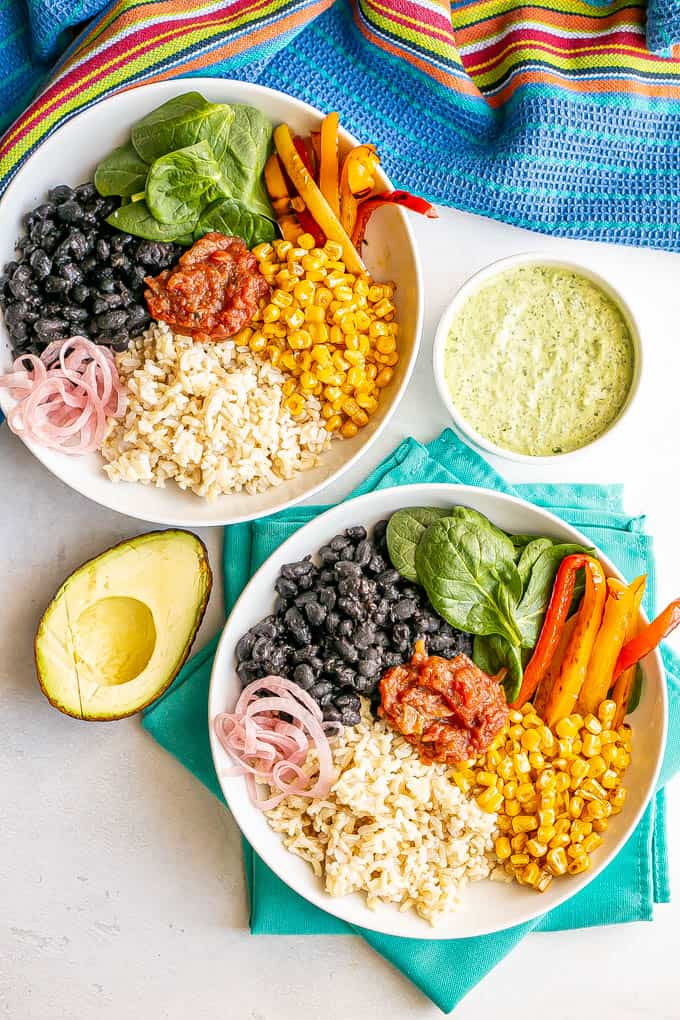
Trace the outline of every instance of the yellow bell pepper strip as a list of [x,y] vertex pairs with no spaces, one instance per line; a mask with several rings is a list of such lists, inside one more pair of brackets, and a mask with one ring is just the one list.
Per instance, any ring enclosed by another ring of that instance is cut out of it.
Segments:
[[274,131],[274,143],[284,168],[311,215],[327,238],[340,244],[343,254],[343,260],[348,271],[355,274],[366,274],[366,268],[339,220],[319,189],[296,150],[290,128],[282,123]]
[[[613,728],[617,729],[623,724],[635,682],[637,664],[631,666],[620,675],[613,686],[612,698],[617,706],[613,724]],[[639,612],[645,587],[641,587],[636,595],[635,604],[629,622],[626,635],[626,643],[632,640],[638,634],[640,627]]]
[[365,233],[369,219],[375,210],[386,204],[394,204],[433,219],[438,217],[438,213],[432,204],[420,197],[401,190],[383,192],[366,199],[358,205],[356,220],[352,235],[353,244],[360,251],[365,238]]
[[596,637],[579,700],[583,714],[597,714],[597,710],[602,701],[606,699],[613,683],[613,673],[617,658],[624,644],[634,609],[641,599],[646,583],[646,574],[634,580],[620,597],[610,597],[606,599],[601,627]]
[[277,209],[276,202],[287,201],[290,205],[291,197],[290,190],[277,155],[274,152],[268,159],[265,165],[264,174],[266,188],[275,210]]
[[340,217],[338,137],[339,116],[337,112],[331,112],[324,119],[321,126],[319,150],[319,184],[320,190],[336,216]]
[[375,171],[380,161],[373,145],[361,145],[354,148],[348,153],[343,162],[340,178],[340,199],[341,221],[344,229],[351,236],[354,229],[357,217],[357,199],[369,196],[375,186]]
[[565,557],[560,564],[553,586],[550,600],[539,637],[530,660],[525,668],[519,693],[511,705],[512,708],[520,708],[531,699],[548,670],[558,645],[572,603],[577,570],[585,566],[590,557],[585,554],[579,553]]
[[586,580],[585,591],[572,636],[567,646],[563,662],[556,681],[550,693],[545,715],[545,722],[551,727],[573,711],[583,685],[596,637],[601,625],[607,590],[606,579],[602,566],[597,559],[587,556],[586,561]]
[[655,619],[640,630],[638,634],[624,645],[618,657],[614,670],[614,680],[616,681],[623,672],[633,666],[650,652],[680,624],[680,599],[676,599],[667,606]]
[[578,619],[578,613],[574,613],[565,623],[560,634],[558,643],[549,667],[540,681],[533,699],[534,712],[542,719],[544,718],[551,691],[556,681],[563,663],[567,648]]
[[620,598],[623,593],[625,592],[627,587],[625,583],[614,577],[607,577],[608,594],[616,598]]

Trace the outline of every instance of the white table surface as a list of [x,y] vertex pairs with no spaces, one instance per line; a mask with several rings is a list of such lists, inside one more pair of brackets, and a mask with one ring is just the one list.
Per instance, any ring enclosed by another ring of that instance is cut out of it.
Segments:
[[[83,724],[59,714],[40,695],[33,671],[32,640],[37,621],[55,588],[81,561],[148,527],[90,503],[49,475],[6,428],[0,429],[0,543],[2,624],[0,635],[0,1016],[18,1020],[315,1020],[429,1020],[443,1014],[357,937],[250,937],[236,826],[218,802],[144,733],[136,719],[110,724]],[[657,543],[659,603],[680,594],[678,391],[680,383],[680,256],[550,239],[446,209],[438,222],[415,222],[427,288],[425,330],[415,375],[391,427],[356,470],[322,495],[327,500],[342,498],[404,435],[429,440],[447,423],[431,379],[431,346],[436,321],[458,282],[493,258],[541,247],[586,261],[621,285],[641,320],[645,355],[644,382],[634,414],[610,443],[546,467],[498,464],[510,480],[625,481],[627,508],[646,513]],[[466,998],[455,1013],[458,1020],[525,1020],[527,1014],[565,1020],[576,1015],[603,1020],[680,1018],[678,971],[680,906],[657,907],[655,922],[529,937]],[[671,868],[676,894],[680,883],[680,782],[668,789]],[[222,617],[221,592],[216,584],[198,641],[202,644],[218,630]],[[219,569],[221,532],[203,530],[214,567]]]

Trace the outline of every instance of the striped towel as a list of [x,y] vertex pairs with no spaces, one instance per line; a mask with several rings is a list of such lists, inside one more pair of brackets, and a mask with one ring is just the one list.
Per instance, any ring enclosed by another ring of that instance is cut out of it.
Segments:
[[[40,141],[78,111],[123,88],[180,75],[232,76],[278,88],[326,109],[338,109],[347,128],[378,145],[387,171],[398,185],[439,202],[552,234],[680,249],[680,63],[670,47],[680,36],[680,0],[651,0],[648,10],[636,0],[585,3],[581,0],[461,0],[451,8],[446,0],[185,0],[120,0],[103,8],[99,0],[12,0],[0,9],[0,96],[9,120],[39,87],[38,96],[0,142],[0,192]],[[67,27],[94,15],[95,19],[69,46]]]

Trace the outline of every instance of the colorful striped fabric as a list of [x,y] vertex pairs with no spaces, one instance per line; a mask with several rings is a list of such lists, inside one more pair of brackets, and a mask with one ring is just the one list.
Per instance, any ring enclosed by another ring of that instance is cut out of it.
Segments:
[[[4,188],[22,163],[47,135],[75,113],[122,88],[182,75],[232,76],[279,88],[323,108],[338,108],[348,128],[377,144],[394,182],[441,202],[531,228],[564,235],[680,249],[680,61],[670,50],[664,55],[651,53],[645,42],[645,6],[626,0],[598,5],[577,0],[463,0],[450,8],[446,0],[295,0],[234,0],[230,3],[195,0],[119,0],[104,9],[60,59],[47,85],[0,142],[0,188]],[[677,0],[651,0],[647,35],[665,48],[678,37]],[[6,45],[0,52],[0,66],[16,71]],[[34,23],[45,1],[31,0]],[[68,4],[67,20],[73,21],[74,5]],[[42,52],[49,53],[50,41],[42,39]]]

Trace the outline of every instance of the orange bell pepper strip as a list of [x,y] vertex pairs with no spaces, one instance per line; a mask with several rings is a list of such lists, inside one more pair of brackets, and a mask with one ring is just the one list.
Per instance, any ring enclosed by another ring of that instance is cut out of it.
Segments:
[[571,638],[578,619],[578,613],[574,613],[565,623],[560,634],[559,641],[548,669],[539,683],[533,701],[534,712],[542,719],[544,718],[550,694],[560,671],[568,645]]
[[600,629],[607,591],[606,579],[603,568],[599,561],[591,557],[586,557],[586,582],[585,591],[572,636],[568,644],[560,671],[550,693],[545,715],[545,722],[551,727],[573,711],[585,680],[588,666],[597,634]]
[[380,161],[373,145],[360,145],[351,150],[343,161],[340,179],[340,200],[341,220],[344,230],[351,236],[354,230],[357,217],[358,198],[363,198],[369,195],[375,186],[375,171]]
[[619,676],[626,670],[635,665],[651,651],[680,624],[680,598],[672,602],[650,623],[643,627],[635,637],[624,645],[617,659],[614,671],[614,680],[618,680]]
[[[632,665],[619,676],[613,688],[612,697],[617,707],[612,728],[617,729],[623,724],[634,685],[637,665]],[[644,590],[642,587],[636,597],[634,609],[629,621],[626,636],[626,643],[632,640],[638,633],[640,629],[639,612]]]
[[336,216],[340,217],[339,175],[338,136],[339,116],[337,112],[330,112],[322,121],[320,134],[319,155],[319,185],[321,192]]
[[562,561],[556,576],[549,604],[539,638],[531,658],[524,671],[521,688],[511,707],[519,708],[530,700],[548,670],[558,645],[563,628],[572,602],[577,570],[585,566],[591,558],[585,554],[579,553],[565,557]]
[[274,129],[274,143],[281,162],[292,184],[304,202],[307,209],[327,239],[337,242],[342,247],[342,257],[348,272],[359,275],[366,273],[365,266],[338,218],[317,185],[295,147],[293,137],[289,127],[284,123]]
[[585,679],[579,697],[579,703],[584,714],[596,714],[599,706],[607,697],[613,683],[613,673],[617,658],[625,642],[634,612],[640,603],[646,582],[646,576],[642,575],[632,582],[619,597],[610,597],[606,599],[601,627],[597,634],[589,662]]

